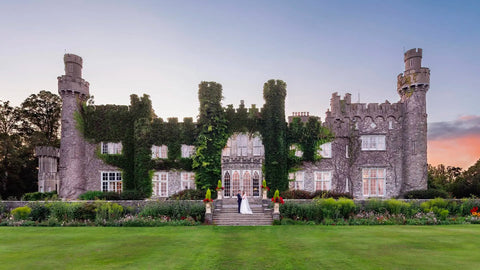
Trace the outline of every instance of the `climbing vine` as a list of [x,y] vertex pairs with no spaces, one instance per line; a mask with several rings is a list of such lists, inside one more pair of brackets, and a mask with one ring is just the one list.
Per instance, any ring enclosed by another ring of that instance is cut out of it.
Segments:
[[199,129],[199,134],[195,143],[196,149],[196,153],[193,160],[193,167],[196,172],[196,184],[200,189],[214,188],[221,177],[221,151],[225,146],[229,136],[228,128],[224,110],[221,105],[222,95],[222,85],[214,82],[202,82],[199,86],[199,93],[198,95],[200,103],[198,123]]

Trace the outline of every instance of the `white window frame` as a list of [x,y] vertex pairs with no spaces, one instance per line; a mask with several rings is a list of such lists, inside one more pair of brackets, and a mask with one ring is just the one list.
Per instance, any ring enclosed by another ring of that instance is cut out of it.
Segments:
[[332,172],[331,170],[327,170],[325,171],[314,171],[315,191],[330,191],[332,187]]
[[317,150],[317,154],[323,158],[332,158],[332,142],[328,142],[321,145],[320,144],[320,149]]
[[350,145],[346,144],[345,151],[345,156],[346,158],[350,158],[349,151],[349,146]]
[[253,137],[253,156],[262,156],[263,154],[263,145],[262,141],[260,137]]
[[195,173],[193,172],[181,172],[181,190],[190,189],[195,189]]
[[293,143],[290,147],[290,150],[293,151],[294,151],[294,155],[297,157],[303,157],[303,152],[298,145],[294,144]]
[[362,135],[361,138],[361,147],[362,151],[385,151],[386,149],[386,136],[384,135]]
[[248,136],[245,134],[239,134],[236,139],[237,143],[237,156],[248,156]]
[[229,157],[231,154],[232,142],[230,138],[229,138],[225,147],[222,152],[222,156],[227,157]]
[[104,192],[115,192],[119,193],[122,192],[123,188],[122,176],[121,171],[101,171],[100,174],[100,189]]
[[109,142],[101,142],[101,154],[120,154],[122,153],[122,149],[123,147],[121,142],[117,143]]
[[[364,197],[384,197],[386,192],[386,168],[362,168],[362,192]],[[374,183],[371,182],[374,181]]]
[[192,145],[188,145],[182,144],[181,147],[181,157],[184,158],[188,158],[192,157],[195,152],[195,147]]
[[298,171],[294,173],[289,173],[290,185],[290,189],[293,190],[304,190],[304,172],[302,171]]
[[[155,172],[152,181],[152,188],[153,190],[152,195],[156,197],[168,197],[169,192],[168,187],[168,172]],[[165,187],[165,189],[162,188]]]
[[152,155],[152,159],[164,159],[168,158],[168,147],[165,145],[158,146],[156,145],[152,145],[151,150]]

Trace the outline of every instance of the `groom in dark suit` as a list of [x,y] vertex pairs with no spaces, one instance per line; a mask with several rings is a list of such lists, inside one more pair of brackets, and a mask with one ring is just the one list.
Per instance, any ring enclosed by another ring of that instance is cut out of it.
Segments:
[[242,199],[241,191],[239,189],[238,192],[236,196],[237,196],[238,208],[238,213],[240,213],[240,211]]

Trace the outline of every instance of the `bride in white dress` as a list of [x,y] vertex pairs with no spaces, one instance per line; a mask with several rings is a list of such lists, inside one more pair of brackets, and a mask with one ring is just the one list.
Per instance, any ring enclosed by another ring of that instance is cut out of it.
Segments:
[[240,209],[240,213],[243,214],[253,214],[251,209],[249,205],[248,199],[246,195],[246,193],[244,190],[242,197],[241,205]]

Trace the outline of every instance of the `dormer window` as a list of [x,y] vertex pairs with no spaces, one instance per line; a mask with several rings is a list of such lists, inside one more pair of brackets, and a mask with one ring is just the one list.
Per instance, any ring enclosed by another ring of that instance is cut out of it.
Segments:
[[328,142],[323,144],[319,147],[321,148],[317,150],[317,154],[321,156],[323,158],[332,158],[332,143],[330,142]]

